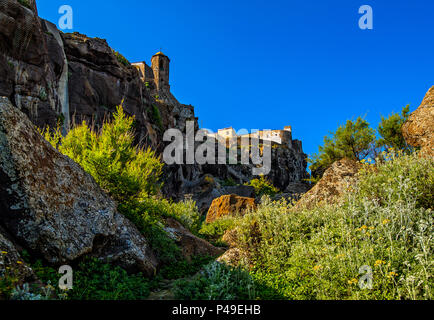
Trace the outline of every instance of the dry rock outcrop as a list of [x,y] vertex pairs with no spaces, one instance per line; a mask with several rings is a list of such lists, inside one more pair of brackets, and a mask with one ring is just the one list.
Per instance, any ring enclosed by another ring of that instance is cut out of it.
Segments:
[[216,257],[220,255],[224,252],[223,249],[216,247],[204,240],[195,236],[178,221],[169,217],[166,221],[166,225],[165,230],[172,239],[180,246],[182,254],[187,261],[190,261],[193,256],[209,256]]
[[321,203],[332,203],[338,201],[340,196],[351,186],[356,182],[356,175],[362,166],[359,162],[346,158],[344,158],[332,164],[332,166],[326,170],[322,178],[313,188],[303,195],[296,205],[297,208],[311,208]]
[[422,152],[434,158],[434,86],[432,86],[426,94],[420,106],[411,114],[409,118],[403,126],[402,131],[407,143],[415,147],[420,147]]
[[225,195],[218,198],[213,201],[208,211],[206,218],[206,222],[210,223],[220,218],[225,216],[242,215],[251,210],[256,210],[256,204],[254,198],[241,197],[233,194],[231,195]]

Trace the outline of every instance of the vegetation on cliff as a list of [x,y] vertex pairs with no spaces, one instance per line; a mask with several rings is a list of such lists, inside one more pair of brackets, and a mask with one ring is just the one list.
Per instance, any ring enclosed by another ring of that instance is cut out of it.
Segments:
[[269,180],[262,175],[258,178],[253,179],[249,182],[245,184],[245,185],[254,187],[256,196],[258,197],[262,197],[263,195],[267,195],[272,197],[278,193],[279,191]]

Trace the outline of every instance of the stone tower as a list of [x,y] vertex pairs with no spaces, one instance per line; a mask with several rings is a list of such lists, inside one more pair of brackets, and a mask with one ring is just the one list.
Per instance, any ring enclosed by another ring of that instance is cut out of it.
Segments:
[[152,58],[151,61],[151,65],[153,70],[155,82],[157,90],[161,90],[168,91],[170,90],[169,79],[169,69],[170,59],[165,55],[161,52],[157,52]]

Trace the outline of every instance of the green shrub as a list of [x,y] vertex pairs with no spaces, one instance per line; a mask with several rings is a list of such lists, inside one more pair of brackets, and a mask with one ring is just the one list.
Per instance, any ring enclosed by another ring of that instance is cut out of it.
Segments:
[[165,199],[147,198],[140,201],[132,201],[119,205],[119,211],[137,226],[143,235],[144,234],[163,266],[158,276],[169,279],[190,275],[190,270],[194,270],[198,271],[197,267],[204,264],[204,260],[209,261],[209,257],[194,257],[191,262],[187,262],[181,254],[181,250],[174,240],[170,237],[164,226],[164,218],[172,217],[194,232],[197,232],[200,221],[200,215],[193,201],[187,200],[183,202],[175,203]]
[[272,183],[262,175],[259,179],[257,177],[244,185],[252,186],[254,187],[256,196],[258,197],[262,197],[264,195],[272,196],[276,195],[279,191],[280,190],[275,187],[274,187]]
[[223,181],[222,185],[225,186],[237,186],[238,184],[230,177],[228,178],[224,181]]
[[117,201],[128,201],[132,199],[141,199],[157,193],[162,185],[159,181],[163,165],[150,148],[144,150],[134,146],[134,139],[133,126],[134,118],[126,115],[120,105],[113,116],[113,121],[106,121],[99,133],[93,132],[84,122],[70,131],[66,136],[62,138],[59,127],[51,133],[49,128],[45,129],[42,133],[46,139],[62,153],[68,156],[94,177],[97,183]]
[[[264,288],[257,292],[258,297],[265,298],[273,297],[273,292],[287,299],[433,299],[433,289],[432,236],[433,232],[432,193],[434,172],[432,159],[425,159],[415,154],[406,156],[393,157],[384,163],[378,164],[375,170],[367,169],[362,172],[358,185],[344,196],[344,204],[327,205],[310,210],[298,210],[284,202],[272,202],[265,199],[256,212],[248,214],[238,221],[240,236],[241,248],[247,251],[252,265],[250,271],[254,280]],[[362,290],[358,284],[361,276],[359,268],[366,265],[373,269],[373,288]]]
[[408,104],[407,106],[402,109],[401,114],[393,113],[386,118],[382,116],[377,130],[380,136],[377,142],[377,146],[381,148],[383,147],[387,149],[391,148],[402,151],[406,152],[410,152],[412,149],[406,142],[404,137],[402,133],[402,127],[404,123],[408,120],[410,113],[410,108]]
[[200,235],[216,245],[227,245],[222,241],[222,237],[226,231],[231,229],[235,226],[236,220],[234,217],[228,217],[223,217],[214,221],[210,223],[203,223],[201,228],[199,232]]
[[162,198],[147,197],[149,198],[144,198],[139,201],[133,201],[128,203],[127,206],[136,211],[145,212],[150,215],[157,217],[173,218],[177,220],[187,228],[194,233],[198,233],[200,226],[200,222],[201,216],[194,201],[190,200],[186,200],[179,202],[175,202]]
[[159,276],[165,279],[178,279],[194,275],[201,270],[203,266],[209,264],[215,258],[208,256],[197,256],[193,256],[190,262],[185,259],[180,260],[173,264],[168,266],[164,266],[160,271]]
[[19,3],[24,6],[30,9],[32,9],[31,5],[30,4],[29,0],[18,0]]
[[255,285],[249,274],[240,269],[235,269],[224,265],[218,262],[213,262],[208,265],[196,276],[191,280],[178,280],[175,284],[175,295],[177,299],[194,300],[250,300],[255,298]]
[[5,299],[9,299],[11,295],[13,290],[19,282],[19,278],[18,277],[15,273],[17,272],[13,270],[6,272],[0,276],[0,300]]
[[[150,285],[148,280],[142,274],[128,275],[126,271],[119,267],[104,263],[96,259],[87,258],[72,268],[74,269],[73,281],[73,289],[66,292],[53,288],[57,295],[69,300],[133,300],[144,299],[148,297]],[[57,273],[55,269],[43,265],[40,260],[31,266],[42,283],[50,283],[56,287],[61,275]]]
[[366,164],[359,174],[359,189],[358,196],[360,200],[367,199],[378,201],[382,204],[406,201],[415,201],[417,207],[429,208],[434,209],[434,162],[430,159],[424,157],[416,159],[417,155],[407,155],[393,150],[389,153],[383,152],[381,156],[385,161],[378,166]]
[[[163,130],[163,125],[160,111],[158,107],[156,105],[152,104],[151,114],[151,118],[154,123],[162,130]],[[158,96],[157,97],[158,99]]]
[[173,240],[164,229],[164,224],[163,217],[169,217],[174,213],[170,211],[170,202],[164,199],[158,199],[148,198],[141,201],[131,201],[131,202],[119,205],[119,211],[137,226],[138,228],[145,236],[156,253],[160,261],[165,265],[172,265],[183,259],[182,258],[180,249]]
[[166,199],[149,197],[139,200],[135,200],[123,203],[118,206],[119,211],[137,226],[140,231],[146,236],[161,262],[167,265],[172,265],[183,259],[179,248],[173,239],[171,239],[164,227],[164,218],[173,218],[179,221],[187,228],[196,233],[200,225],[200,215],[194,201],[188,200],[182,202],[176,203]]
[[130,66],[131,64],[123,55],[116,51],[112,49],[112,51],[115,56],[120,63],[126,66]]

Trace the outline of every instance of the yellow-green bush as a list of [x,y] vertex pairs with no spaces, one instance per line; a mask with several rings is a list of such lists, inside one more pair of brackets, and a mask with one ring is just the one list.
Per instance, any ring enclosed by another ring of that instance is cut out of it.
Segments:
[[276,195],[279,191],[271,182],[262,175],[260,178],[256,178],[245,184],[245,185],[252,186],[254,187],[256,196],[261,197],[264,195],[272,196]]
[[158,159],[154,151],[149,148],[145,150],[135,146],[133,129],[134,117],[129,117],[124,113],[123,108],[119,106],[113,116],[113,120],[105,122],[100,132],[95,132],[90,129],[85,122],[75,127],[63,138],[58,129],[51,133],[48,127],[42,134],[47,140],[62,153],[68,156],[82,166],[84,170],[91,174],[99,185],[115,199],[119,201],[128,201],[132,199],[141,199],[157,193],[162,185],[159,181],[163,166],[162,162]]

